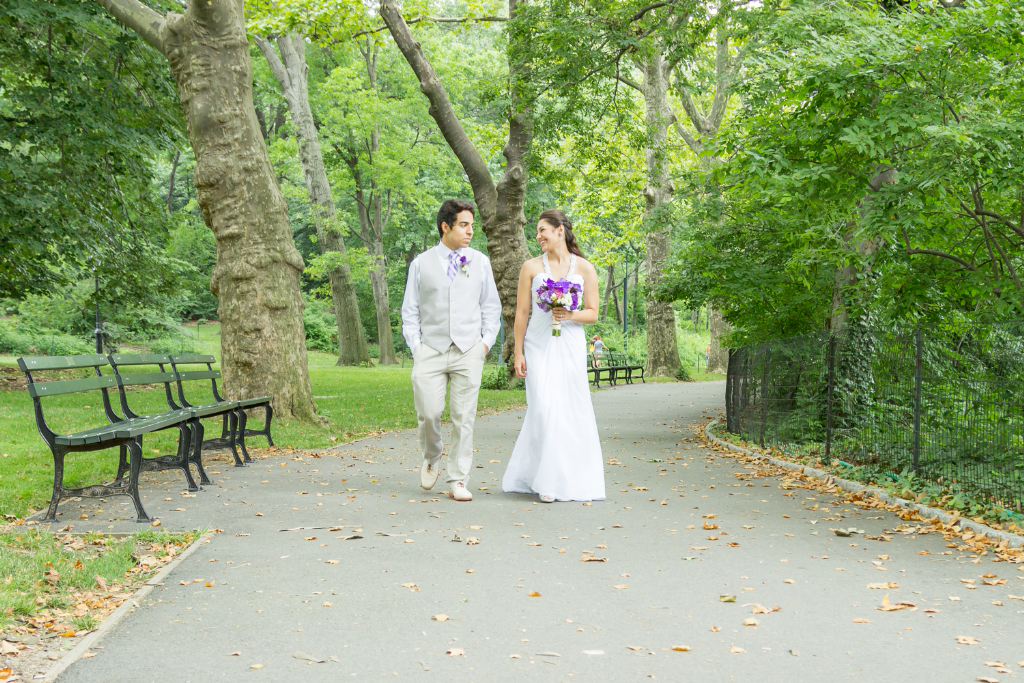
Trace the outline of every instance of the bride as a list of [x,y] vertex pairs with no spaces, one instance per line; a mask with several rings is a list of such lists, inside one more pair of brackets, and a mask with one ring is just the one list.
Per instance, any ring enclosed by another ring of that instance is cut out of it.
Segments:
[[[598,278],[594,266],[583,258],[572,231],[572,222],[560,210],[547,210],[539,217],[536,237],[543,255],[525,262],[520,272],[515,322],[515,372],[518,377],[526,378],[527,412],[502,481],[502,491],[538,494],[542,502],[600,500],[605,498],[605,490],[602,453],[588,384],[586,363],[587,343],[582,325],[596,322],[598,314]],[[556,281],[569,280],[583,285],[583,308],[572,312],[558,308],[546,313],[534,303],[537,288],[548,278]],[[552,336],[552,319],[560,322],[561,336]]]

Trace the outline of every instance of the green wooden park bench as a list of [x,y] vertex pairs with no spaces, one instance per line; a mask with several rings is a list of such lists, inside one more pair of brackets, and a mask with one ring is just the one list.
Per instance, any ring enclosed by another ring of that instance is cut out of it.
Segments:
[[621,380],[629,384],[633,383],[635,371],[639,371],[640,375],[639,379],[645,384],[645,368],[643,364],[630,358],[628,354],[616,352],[606,352],[595,362],[594,354],[588,354],[587,367],[588,374],[592,376],[591,382],[596,387],[600,387],[601,380],[605,380],[614,387]]
[[[190,491],[198,490],[188,465],[195,465],[200,478],[200,483],[204,485],[212,483],[205,470],[202,460],[202,418],[220,415],[220,408],[213,406],[199,407],[185,406],[178,403],[176,397],[178,379],[171,364],[170,356],[157,354],[110,354],[108,358],[117,378],[121,407],[125,415],[132,418],[153,417],[140,414],[128,404],[129,387],[162,385],[168,412],[182,416],[190,430],[190,448],[183,458],[183,466]],[[157,468],[146,464],[151,460],[145,460],[143,470]],[[152,461],[159,462],[159,458]]]
[[[201,423],[197,421],[199,432],[198,440],[202,448],[231,448],[237,467],[253,461],[246,447],[246,436],[262,435],[266,437],[270,446],[274,445],[271,433],[273,413],[270,397],[266,396],[232,401],[225,399],[220,393],[216,382],[222,374],[212,368],[216,358],[210,355],[186,354],[170,356],[170,362],[177,378],[178,400],[183,407],[210,412],[202,417],[222,416],[221,434],[219,438],[204,440],[205,431]],[[185,398],[184,383],[209,380],[211,384],[210,399],[197,405]],[[265,412],[263,429],[253,430],[247,427],[247,410],[261,409]],[[190,370],[186,368],[197,365],[204,366],[205,370]],[[241,459],[235,447],[236,442],[242,453]]]
[[[139,475],[144,468],[165,469],[173,467],[188,472],[188,453],[191,446],[192,431],[189,427],[190,416],[180,411],[142,417],[117,414],[110,398],[110,389],[119,390],[118,378],[112,373],[103,375],[103,368],[111,369],[107,359],[102,354],[58,357],[24,357],[18,359],[19,368],[26,374],[28,391],[33,400],[37,429],[51,451],[54,459],[54,480],[51,500],[44,521],[56,521],[57,506],[62,498],[75,497],[91,498],[125,494],[133,500],[139,522],[150,522],[139,495]],[[43,401],[52,397],[97,390],[101,392],[104,411],[108,424],[68,434],[58,434],[51,429],[46,420]],[[64,485],[65,458],[68,453],[115,449],[119,450],[117,475],[113,483],[66,489]],[[170,428],[179,428],[178,454],[154,459],[152,464],[147,464],[143,457],[142,439],[147,434]],[[37,375],[50,371],[68,371],[72,370],[94,371],[94,376],[80,379],[41,381]]]

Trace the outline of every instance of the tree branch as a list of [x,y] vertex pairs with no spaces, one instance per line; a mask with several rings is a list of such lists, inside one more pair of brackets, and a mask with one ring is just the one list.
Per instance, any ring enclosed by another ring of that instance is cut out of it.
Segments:
[[281,85],[283,90],[287,91],[290,87],[289,80],[289,76],[286,68],[274,47],[264,38],[260,36],[255,36],[255,42],[265,57],[276,79]]
[[163,54],[167,54],[162,34],[165,23],[165,17],[137,0],[95,0],[123,25],[138,34],[143,40]]
[[[406,20],[406,24],[409,25],[426,22],[433,23],[460,23],[479,22],[483,23],[502,22],[508,21],[508,17],[498,16],[486,16],[482,17],[422,17]],[[368,29],[352,34],[351,38],[356,38],[379,33],[388,29],[388,25],[384,25],[372,29]]]
[[[429,112],[466,172],[479,205],[482,198],[493,203],[496,193],[495,184],[485,161],[468,136],[454,111],[446,90],[431,64],[423,54],[420,44],[415,41],[407,24],[394,4],[394,0],[381,0],[380,14],[400,50],[419,80],[420,88],[430,103]],[[480,206],[482,215],[486,210],[493,211],[493,204],[487,207]]]

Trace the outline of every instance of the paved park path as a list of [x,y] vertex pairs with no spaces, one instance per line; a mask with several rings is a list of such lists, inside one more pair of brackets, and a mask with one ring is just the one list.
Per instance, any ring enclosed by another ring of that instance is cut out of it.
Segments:
[[[591,504],[539,504],[534,498],[500,493],[500,477],[523,414],[520,410],[478,420],[474,502],[462,505],[420,490],[414,432],[402,432],[365,440],[316,457],[309,454],[268,456],[247,469],[224,468],[215,484],[191,498],[182,495],[171,472],[162,487],[146,486],[146,508],[169,528],[217,528],[223,531],[184,562],[99,644],[94,656],[70,666],[60,681],[334,681],[339,680],[542,681],[927,681],[1024,680],[1024,574],[1020,566],[969,557],[949,548],[939,534],[888,534],[890,541],[866,540],[905,523],[889,513],[857,508],[827,494],[781,486],[780,479],[752,477],[742,463],[702,448],[690,427],[720,409],[723,384],[643,384],[602,390],[593,395],[605,451],[609,500]],[[879,611],[886,595],[890,604],[913,602],[915,609]],[[117,503],[107,503],[104,515],[131,515]],[[842,539],[829,529],[842,527],[866,532]],[[69,503],[64,519],[77,519],[76,507]],[[88,523],[102,525],[102,513]]]

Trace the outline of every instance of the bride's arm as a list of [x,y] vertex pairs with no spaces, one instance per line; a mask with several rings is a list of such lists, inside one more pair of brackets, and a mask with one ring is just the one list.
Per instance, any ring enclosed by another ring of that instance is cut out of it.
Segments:
[[598,319],[599,303],[599,287],[596,269],[589,261],[580,261],[577,267],[584,280],[584,307],[578,311],[570,312],[566,311],[568,320],[587,325],[595,323]]
[[527,369],[524,353],[524,340],[532,305],[532,277],[530,273],[529,260],[521,268],[518,286],[514,327],[514,367],[517,378],[525,378]]

